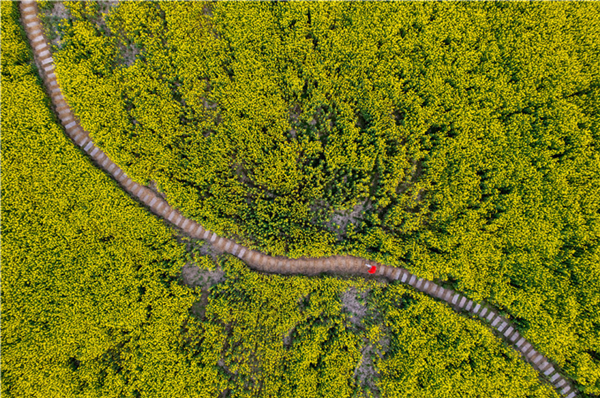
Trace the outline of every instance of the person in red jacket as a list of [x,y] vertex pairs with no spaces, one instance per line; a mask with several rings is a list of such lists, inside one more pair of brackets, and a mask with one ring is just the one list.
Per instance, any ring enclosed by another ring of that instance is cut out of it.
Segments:
[[367,271],[371,274],[374,274],[376,271],[376,266],[367,264],[364,264],[368,267],[370,267],[369,271]]

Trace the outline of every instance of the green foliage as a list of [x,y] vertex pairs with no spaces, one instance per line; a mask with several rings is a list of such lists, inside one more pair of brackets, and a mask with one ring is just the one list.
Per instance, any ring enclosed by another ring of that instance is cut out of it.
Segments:
[[[276,3],[126,2],[112,9],[100,24],[97,8],[69,2],[72,18],[65,31],[64,44],[55,56],[60,82],[83,125],[106,152],[140,182],[155,181],[174,205],[212,230],[272,254],[319,256],[345,252],[407,266],[422,277],[450,279],[473,299],[488,299],[511,315],[536,347],[555,361],[589,394],[600,394],[600,284],[599,280],[600,192],[600,111],[599,72],[600,25],[598,3],[465,3],[357,2]],[[361,210],[340,234],[329,224],[336,210]],[[122,56],[124,48],[136,50],[134,60]]]
[[[224,282],[211,288],[203,318],[195,318],[186,325],[187,342],[183,349],[206,365],[219,363],[219,372],[228,380],[219,386],[227,389],[232,397],[266,396],[289,397],[336,397],[373,396],[366,386],[359,385],[354,378],[365,344],[383,347],[379,341],[387,335],[392,339],[386,355],[374,361],[380,373],[373,375],[382,397],[408,396],[439,397],[457,396],[524,397],[558,397],[551,386],[539,383],[537,373],[511,349],[507,347],[482,324],[459,316],[445,305],[398,285],[383,288],[374,282],[360,281],[346,281],[330,278],[286,277],[274,275],[262,275],[250,270],[239,260],[232,258],[220,263],[226,273]],[[362,290],[373,289],[368,302],[369,313],[358,330],[352,326],[348,314],[343,312],[340,296],[350,285]]]
[[[446,305],[399,285],[391,285],[384,289],[375,289],[370,299],[370,306],[390,339],[389,354],[382,358],[377,357],[375,362],[380,372],[379,388],[383,397],[435,397],[470,396],[476,391],[478,396],[493,397],[559,397],[552,387],[546,384],[539,384],[537,372],[524,362],[514,350],[505,346],[482,324],[458,316]],[[381,338],[375,333],[370,339],[376,342]]]
[[[223,263],[227,280],[211,289],[204,320],[195,327],[206,331],[200,346],[201,353],[197,351],[198,341],[194,341],[192,351],[209,363],[219,362],[221,367],[230,377],[227,386],[232,396],[239,397],[261,396],[294,397],[352,397],[356,389],[353,372],[360,355],[360,337],[347,328],[345,316],[341,314],[340,295],[352,282],[326,278],[265,276],[249,270],[240,260],[233,259]],[[365,285],[370,283],[358,281],[352,284]]]
[[194,369],[177,350],[179,329],[194,298],[190,291],[174,282],[181,267],[184,248],[173,240],[171,231],[132,200],[111,180],[90,163],[67,137],[50,111],[48,99],[35,74],[23,32],[18,24],[18,2],[2,2],[2,244],[2,395],[10,397],[131,396],[141,392],[149,394],[153,386],[168,396],[177,396],[178,386],[169,383],[177,373],[184,379]]
[[[17,3],[2,2],[3,63],[1,76],[5,91],[2,110],[3,283],[2,287],[3,313],[2,394],[11,397],[69,397],[73,396],[132,397],[214,397],[228,390],[230,397],[268,396],[287,397],[332,397],[371,396],[354,381],[354,370],[359,362],[363,339],[378,339],[380,326],[370,326],[364,336],[349,327],[347,315],[341,310],[340,294],[351,285],[363,290],[377,287],[374,282],[301,277],[265,276],[249,270],[237,259],[222,260],[226,281],[210,289],[203,317],[189,315],[187,309],[200,299],[199,290],[186,289],[176,281],[184,261],[196,261],[203,270],[214,270],[215,264],[193,248],[184,254],[184,245],[174,243],[171,231],[136,204],[81,154],[65,135],[49,109],[47,99],[34,72],[22,32],[17,24]],[[500,356],[498,368],[515,366]],[[526,377],[520,384],[531,390]],[[520,373],[512,380],[522,380]]]

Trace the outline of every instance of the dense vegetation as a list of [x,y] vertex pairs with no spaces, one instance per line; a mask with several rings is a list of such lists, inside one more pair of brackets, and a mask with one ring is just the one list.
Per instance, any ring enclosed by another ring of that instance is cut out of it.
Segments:
[[[535,371],[523,362],[514,351],[505,347],[481,324],[458,316],[448,307],[428,297],[398,285],[383,287],[371,282],[349,281],[327,278],[265,276],[249,270],[237,259],[222,264],[227,273],[225,281],[214,287],[200,329],[195,320],[187,325],[197,356],[207,363],[216,361],[224,348],[224,367],[229,380],[225,385],[234,397],[349,397],[353,396],[416,397],[482,396],[491,397],[557,397],[551,386],[539,384]],[[340,298],[350,285],[371,293],[361,295],[368,310],[363,319],[352,321]],[[379,376],[361,365],[372,361],[379,370]],[[359,373],[366,372],[367,379],[362,381]]]
[[[459,317],[440,303],[399,286],[383,289],[374,282],[321,278],[265,276],[251,271],[237,259],[221,258],[216,263],[208,256],[200,254],[198,243],[174,236],[172,231],[128,197],[114,182],[97,169],[67,138],[51,112],[18,23],[17,2],[2,2],[2,166],[3,229],[2,272],[2,395],[9,397],[247,397],[256,396],[299,397],[339,397],[408,394],[438,397],[475,392],[467,386],[478,385],[477,393],[492,397],[557,397],[549,386],[539,384],[536,373],[479,323]],[[377,297],[368,296],[369,315],[354,321],[342,304],[342,296],[350,286],[360,290],[373,289]],[[378,346],[390,330],[394,332],[382,364],[381,379],[372,370],[367,381],[357,376],[369,361],[364,352],[385,352]],[[221,282],[209,288],[208,280],[181,277],[181,268],[215,272],[217,264],[225,271]],[[428,366],[423,358],[440,359]]]
[[[197,242],[174,236],[172,231],[128,197],[114,182],[101,173],[66,137],[51,111],[18,21],[17,2],[2,2],[2,190],[3,249],[2,254],[2,394],[11,397],[55,397],[226,396],[331,397],[404,395],[438,397],[479,394],[492,397],[557,397],[549,386],[539,384],[535,372],[480,324],[458,316],[445,306],[401,286],[380,287],[375,282],[326,278],[264,276],[248,270],[238,259],[201,256]],[[182,265],[214,273],[217,265],[225,271],[221,282],[211,287],[206,281],[182,283]],[[341,303],[350,286],[361,291],[367,311],[363,319],[354,319]],[[383,356],[374,359],[382,375],[361,381],[360,374],[371,351]]]
[[387,3],[203,3],[197,2],[127,3],[111,8],[99,3],[68,2],[65,18],[50,17],[53,5],[47,6],[47,29],[55,40],[59,77],[77,114],[98,143],[139,182],[155,181],[175,206],[215,231],[266,252],[297,257],[348,252],[407,267],[425,277],[449,280],[474,299],[488,299],[510,314],[539,350],[557,362],[589,394],[600,395],[600,255],[599,248],[600,222],[600,97],[599,92],[600,14],[599,3]]
[[[174,283],[184,262],[185,247],[175,242],[169,229],[149,214],[114,183],[89,162],[68,138],[50,110],[50,102],[42,88],[22,30],[18,23],[18,2],[2,2],[2,353],[2,397],[131,396],[131,390],[148,388],[141,382],[157,372],[167,379],[173,374],[187,370],[184,357],[176,351],[179,329],[195,297],[188,289]],[[128,366],[140,369],[126,378],[122,374]],[[120,394],[125,387],[130,390],[130,394]],[[128,377],[133,385],[125,386]]]
[[[532,395],[556,395],[544,388],[531,388],[528,369],[519,367],[518,374],[508,373],[505,362],[515,363],[522,360],[513,352],[499,349],[496,340],[486,332],[486,326],[457,317],[450,308],[398,285],[392,285],[385,289],[375,289],[371,297],[373,318],[366,321],[381,319],[381,326],[375,324],[369,332],[371,340],[379,335],[390,336],[389,353],[382,358],[377,358],[375,362],[381,377],[379,388],[383,397],[445,397],[468,396],[477,391],[477,397],[513,397],[519,394]],[[494,375],[488,378],[480,375],[488,372]]]

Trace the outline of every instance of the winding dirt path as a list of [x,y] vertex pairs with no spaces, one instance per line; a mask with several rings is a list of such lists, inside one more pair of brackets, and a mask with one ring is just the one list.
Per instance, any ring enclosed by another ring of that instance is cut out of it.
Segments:
[[547,380],[559,393],[568,398],[574,398],[577,394],[572,382],[565,377],[555,364],[551,363],[547,358],[535,350],[531,343],[524,338],[508,320],[498,314],[497,310],[485,303],[476,303],[459,293],[413,275],[405,269],[388,266],[352,256],[337,256],[325,258],[291,259],[284,257],[272,257],[244,247],[231,240],[219,236],[184,216],[151,190],[135,182],[129,177],[99,148],[95,146],[88,133],[83,130],[63,96],[55,72],[55,67],[48,42],[43,34],[36,2],[29,0],[20,2],[22,21],[34,54],[34,59],[56,112],[69,137],[91,157],[100,168],[110,175],[128,192],[149,208],[151,212],[177,226],[189,236],[209,241],[217,250],[229,253],[241,259],[253,269],[269,273],[315,275],[322,273],[359,275],[367,278],[372,265],[376,267],[375,275],[394,281],[398,280],[420,291],[445,302],[457,311],[477,316],[523,356],[539,373],[541,378]]

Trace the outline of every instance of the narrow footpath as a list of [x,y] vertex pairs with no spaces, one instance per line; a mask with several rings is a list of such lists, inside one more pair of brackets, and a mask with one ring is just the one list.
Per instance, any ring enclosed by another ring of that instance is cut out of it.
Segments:
[[130,194],[142,203],[153,213],[178,227],[189,236],[209,241],[217,250],[231,254],[241,259],[252,269],[268,273],[285,274],[317,275],[321,273],[342,274],[352,274],[367,277],[372,274],[410,285],[415,289],[445,302],[457,311],[476,316],[490,327],[539,372],[541,378],[547,381],[562,395],[568,398],[577,396],[576,390],[572,382],[564,376],[560,369],[534,348],[531,343],[521,336],[513,324],[498,314],[497,310],[487,303],[477,303],[454,291],[443,287],[431,281],[420,278],[401,268],[393,267],[356,257],[348,256],[337,256],[325,258],[299,259],[291,259],[284,257],[273,257],[244,247],[231,240],[219,236],[184,216],[151,190],[135,182],[128,176],[99,148],[95,146],[88,133],[80,125],[63,96],[55,72],[55,67],[48,42],[43,33],[36,2],[29,0],[20,2],[21,16],[38,69],[56,112],[69,137],[104,171],[111,176]]

